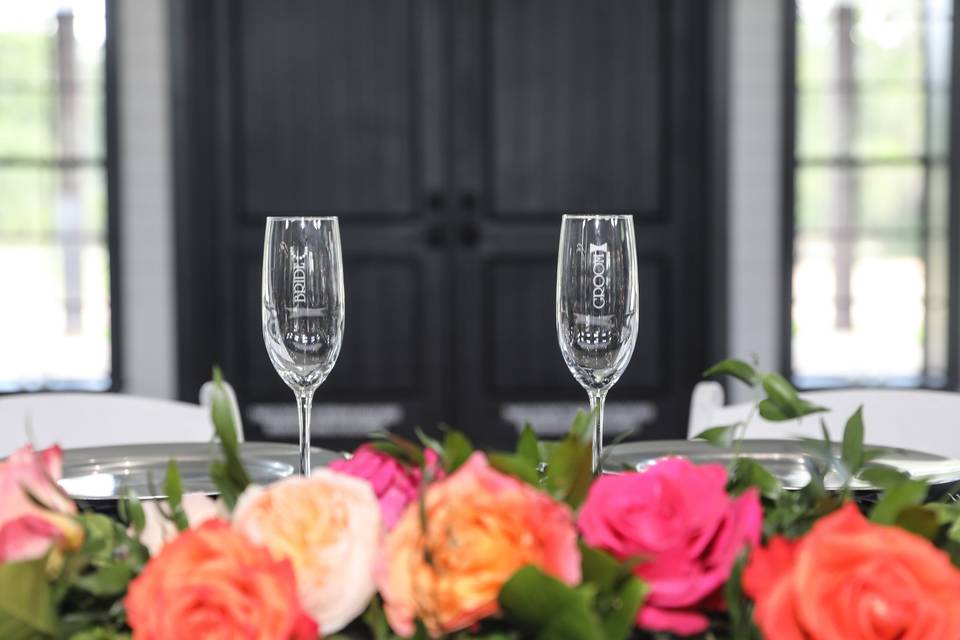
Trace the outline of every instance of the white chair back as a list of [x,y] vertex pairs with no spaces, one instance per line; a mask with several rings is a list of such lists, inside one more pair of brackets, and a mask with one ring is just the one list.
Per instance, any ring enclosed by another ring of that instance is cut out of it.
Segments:
[[[844,389],[800,393],[802,397],[817,405],[827,407],[830,411],[806,417],[798,421],[770,422],[756,416],[750,422],[745,437],[751,439],[789,439],[799,437],[821,437],[819,422],[822,416],[832,440],[839,441],[848,418],[862,405],[867,444],[903,447],[960,459],[960,393],[913,389]],[[732,424],[746,418],[753,405],[749,402],[726,405],[723,387],[713,380],[697,383],[692,395],[687,438],[691,438],[709,427]]]
[[[22,394],[0,397],[0,458],[5,457],[28,442],[41,449],[57,443],[64,449],[115,445],[185,442],[210,442],[213,438],[214,431],[209,412],[209,402],[212,389],[205,385],[200,394],[203,406],[181,402],[140,397],[111,393],[46,393]],[[226,385],[228,395],[233,401],[233,410],[239,437],[243,440],[243,432],[232,388]]]

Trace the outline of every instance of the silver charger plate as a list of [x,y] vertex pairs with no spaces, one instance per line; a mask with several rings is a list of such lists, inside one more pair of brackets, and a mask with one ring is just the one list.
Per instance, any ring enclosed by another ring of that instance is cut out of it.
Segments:
[[[642,471],[664,457],[683,456],[698,464],[715,463],[728,465],[736,454],[733,448],[719,448],[702,441],[672,440],[659,440],[624,443],[605,448],[604,473],[614,473],[630,470]],[[807,463],[812,457],[808,446],[799,441],[758,439],[742,441],[740,455],[753,458],[778,478],[786,489],[796,490],[806,486],[810,479]],[[960,460],[952,460],[939,455],[899,448],[867,445],[882,450],[883,455],[874,461],[908,473],[913,477],[925,480],[932,485],[942,485],[960,481]],[[839,489],[842,485],[842,479],[832,471],[825,479],[826,489]],[[879,488],[856,479],[850,486],[859,491],[875,491]],[[839,443],[834,443],[834,447],[839,450]]]
[[[113,446],[64,450],[63,477],[58,483],[74,499],[86,501],[116,501],[128,489],[142,499],[164,498],[162,486],[167,466],[171,459],[176,460],[182,479],[184,491],[216,494],[217,490],[209,476],[210,461],[220,456],[219,445],[208,443],[165,443]],[[241,457],[253,483],[267,484],[294,474],[297,469],[300,448],[292,443],[241,443]],[[342,456],[332,451],[312,447],[311,454],[313,467],[323,466]]]

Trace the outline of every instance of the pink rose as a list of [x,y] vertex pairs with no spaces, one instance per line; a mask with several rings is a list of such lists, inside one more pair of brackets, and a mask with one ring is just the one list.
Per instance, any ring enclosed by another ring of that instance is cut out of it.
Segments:
[[706,631],[709,622],[703,611],[723,609],[722,588],[742,547],[759,543],[762,525],[762,512],[757,491],[750,489],[736,499],[726,494],[727,473],[720,464],[698,466],[683,458],[668,458],[642,472],[603,476],[594,482],[579,515],[578,524],[586,544],[606,551],[618,558],[638,557],[643,559],[633,572],[651,585],[650,595],[638,615],[638,625],[645,629],[689,635]]
[[[335,461],[329,467],[336,471],[367,480],[372,486],[380,504],[383,522],[386,530],[392,529],[409,503],[416,499],[423,479],[421,468],[405,465],[395,458],[379,451],[369,444],[364,444],[357,449],[349,459]],[[434,451],[427,449],[424,453],[428,467],[439,471],[438,458]]]
[[[62,451],[56,446],[37,453],[29,445],[22,448],[0,463],[0,563],[38,558],[44,555],[54,545],[66,548],[77,548],[82,543],[83,529],[73,517],[77,512],[76,506],[55,484],[62,474]],[[41,508],[28,496],[28,492],[48,508]]]

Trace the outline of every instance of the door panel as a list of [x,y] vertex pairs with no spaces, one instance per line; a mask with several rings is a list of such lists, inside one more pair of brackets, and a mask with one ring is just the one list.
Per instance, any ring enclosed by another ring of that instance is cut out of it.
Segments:
[[386,3],[369,0],[172,0],[173,12],[181,396],[192,400],[211,363],[221,363],[238,390],[251,437],[295,438],[293,398],[269,365],[260,334],[260,266],[264,217],[268,215],[338,215],[341,220],[346,292],[345,340],[338,363],[317,396],[313,434],[336,446],[369,430],[451,422],[482,443],[509,444],[524,415],[546,434],[557,434],[587,398],[566,369],[557,344],[554,313],[556,254],[562,212],[633,213],[637,231],[641,309],[639,336],[631,365],[611,393],[607,419],[611,432],[643,427],[642,436],[682,436],[690,390],[706,363],[708,310],[706,289],[711,167],[710,42],[713,16],[702,0],[398,0]]
[[661,8],[659,2],[622,0],[587,3],[577,0],[499,0],[487,4],[489,31],[483,35],[488,44],[490,154],[490,214],[520,216],[568,211],[652,213],[660,209],[661,129],[660,83],[663,60]]
[[420,73],[412,27],[416,18],[416,3],[409,0],[385,3],[374,0],[285,0],[281,2],[244,1],[238,8],[240,26],[235,43],[239,50],[239,93],[241,168],[242,212],[255,218],[271,212],[312,212],[351,217],[360,214],[409,215],[417,210],[420,179],[417,168],[416,78]]
[[[610,408],[620,405],[607,431],[636,430],[647,436],[681,436],[684,432],[689,392],[706,363],[706,237],[696,231],[707,227],[706,190],[689,187],[708,183],[708,102],[688,103],[689,86],[708,86],[706,55],[709,22],[700,3],[689,1],[628,0],[594,3],[559,0],[505,0],[501,2],[460,2],[456,16],[455,187],[468,207],[461,207],[458,218],[476,241],[457,252],[457,271],[463,293],[458,300],[459,422],[471,424],[491,438],[509,441],[518,427],[519,406],[544,415],[546,433],[556,430],[554,407],[586,406],[586,393],[578,386],[561,359],[555,328],[556,255],[562,213],[626,213],[634,215],[637,236],[641,315],[637,344],[631,363],[609,395]],[[676,135],[690,129],[699,135]]]
[[[181,303],[197,310],[194,318],[181,326],[185,332],[208,331],[182,365],[187,377],[212,362],[222,362],[244,405],[248,432],[257,437],[294,439],[297,434],[292,392],[284,386],[268,361],[261,336],[260,276],[264,222],[267,215],[336,215],[340,219],[346,299],[344,343],[335,368],[317,392],[313,424],[314,439],[336,443],[372,430],[435,423],[446,415],[450,368],[446,296],[450,255],[442,240],[447,213],[443,205],[445,151],[442,142],[445,94],[441,69],[443,35],[439,1],[285,0],[274,2],[215,0],[209,3],[179,3],[179,18],[196,27],[189,60],[209,54],[214,64],[188,71],[199,75],[187,116],[191,125],[206,124],[218,144],[214,163],[193,165],[198,189],[206,189],[206,199],[191,198],[190,216],[215,220],[206,233],[207,265],[219,275],[216,292],[192,290],[189,276],[181,280]],[[180,139],[180,147],[192,152],[201,142]],[[184,211],[181,224],[190,226]]]

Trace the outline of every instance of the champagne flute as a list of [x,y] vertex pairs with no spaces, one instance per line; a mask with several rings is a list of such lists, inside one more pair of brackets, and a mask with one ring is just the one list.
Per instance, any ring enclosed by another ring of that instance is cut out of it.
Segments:
[[559,342],[564,360],[574,377],[588,393],[592,410],[597,413],[593,434],[593,471],[598,474],[602,447],[604,402],[608,391],[620,377],[630,361],[635,346],[638,323],[638,282],[634,228],[632,216],[620,215],[563,215],[558,260],[556,304],[556,319]]
[[315,391],[331,372],[341,348],[344,325],[344,293],[338,219],[334,217],[268,217],[266,222],[262,279],[262,330],[267,352],[273,366],[283,380],[295,393],[298,407],[300,446],[299,468],[301,475],[310,475],[310,412]]

